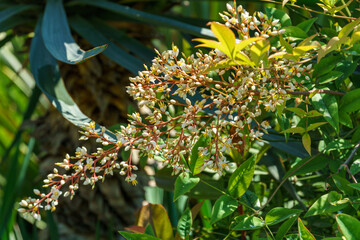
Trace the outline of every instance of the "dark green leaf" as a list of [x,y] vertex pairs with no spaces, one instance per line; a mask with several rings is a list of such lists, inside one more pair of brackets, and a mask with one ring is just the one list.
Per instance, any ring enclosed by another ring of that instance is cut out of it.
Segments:
[[305,215],[304,217],[307,217],[326,213],[330,213],[338,211],[348,206],[348,203],[343,203],[337,204],[338,201],[342,200],[342,195],[341,195],[334,191],[331,191],[331,192],[322,196],[313,204]]
[[314,18],[312,18],[308,20],[304,21],[297,25],[297,27],[298,27],[304,31],[306,33],[308,32],[314,23],[318,18],[316,17]]
[[301,117],[305,117],[307,114],[304,110],[300,108],[290,107],[288,108],[286,108],[286,110],[294,112],[295,114]]
[[[299,161],[293,166],[291,168],[285,176],[285,178],[287,178],[291,176],[303,174],[310,173],[317,171],[324,168],[329,162],[329,158],[325,156],[319,155],[307,163],[305,163],[309,160],[309,156],[308,158],[305,158]],[[299,169],[294,172],[292,172],[296,169]],[[292,174],[289,176],[290,172]]]
[[289,219],[282,224],[278,230],[276,236],[275,235],[275,240],[282,240],[283,238],[290,229],[294,223],[297,219],[300,214],[297,214],[296,216]]
[[327,122],[319,122],[311,124],[307,127],[307,131],[311,131],[318,128],[319,127],[325,124],[327,124]]
[[254,216],[250,216],[242,215],[235,219],[235,223],[232,224],[231,227],[232,230],[253,230],[261,228],[264,226],[264,222],[261,219]]
[[265,10],[266,14],[269,18],[272,17],[274,19],[279,19],[280,22],[282,27],[291,26],[292,24],[290,17],[283,11],[278,9],[265,7]]
[[302,210],[296,209],[289,209],[281,207],[276,207],[272,209],[266,214],[265,221],[265,223],[270,226],[281,222],[287,219],[295,216],[302,212]]
[[[41,32],[40,21],[35,31],[35,36],[32,41],[30,51],[30,60],[31,70],[38,86],[51,102],[65,118],[77,126],[81,126],[92,121],[92,120],[83,114],[66,90],[65,86],[60,76],[60,74],[56,59],[48,52],[41,37]],[[108,131],[106,133],[112,141],[116,141],[116,135]],[[97,124],[96,129],[100,131],[100,127]]]
[[283,28],[285,29],[285,33],[283,35],[286,37],[290,37],[295,40],[299,40],[306,39],[308,36],[303,30],[295,26],[290,26]]
[[317,110],[321,113],[322,113],[325,120],[329,122],[331,126],[333,126],[337,133],[338,131],[339,133],[339,121],[338,106],[336,98],[334,95],[326,94],[315,94],[312,98],[312,102],[316,110]]
[[319,84],[324,84],[335,80],[344,74],[343,73],[343,72],[336,71],[332,71],[319,77],[317,80]]
[[72,4],[78,4],[78,3],[82,4],[91,5],[105,9],[114,12],[143,23],[172,28],[185,32],[198,36],[205,36],[214,38],[214,34],[208,29],[195,26],[179,21],[173,19],[152,14],[144,12],[125,6],[115,3],[106,1],[98,0],[87,1],[85,0],[77,0],[72,2]]
[[348,184],[349,186],[359,191],[360,191],[360,183],[352,183]]
[[355,218],[349,215],[345,214],[339,214],[336,216],[336,220],[339,228],[342,234],[345,236],[346,240],[355,240],[359,239],[360,233],[360,221]]
[[260,203],[259,199],[256,194],[252,192],[249,190],[248,190],[240,197],[239,202],[245,205],[246,206],[256,210],[260,208]]
[[177,178],[175,182],[174,197],[173,197],[175,202],[180,196],[181,196],[188,192],[198,184],[201,178],[190,176],[189,173],[183,172],[185,173],[181,173]]
[[336,139],[332,141],[326,146],[325,152],[328,153],[332,151],[337,150],[352,148],[354,146],[350,142],[344,139]]
[[[135,74],[137,74],[139,70],[143,70],[143,63],[138,59],[131,55],[114,44],[109,44],[108,48],[104,52],[105,55],[117,63],[130,71]],[[104,36],[88,22],[84,18],[78,17],[74,17],[70,19],[71,27],[83,37],[88,40],[91,44],[96,45],[101,45],[110,41]]]
[[177,227],[177,231],[178,231],[180,237],[183,238],[187,237],[190,235],[192,224],[192,215],[190,209],[187,208],[184,212],[179,220]]
[[360,172],[360,160],[358,159],[356,160],[352,163],[350,168],[350,172],[354,175]]
[[119,231],[120,234],[127,240],[159,240],[161,239],[153,236],[143,234],[131,233],[126,232],[122,231]]
[[251,157],[239,166],[231,176],[229,180],[228,190],[231,196],[236,197],[240,197],[245,193],[249,186],[253,177],[254,173],[256,155],[254,155]]
[[222,195],[215,203],[213,207],[212,212],[210,224],[212,225],[213,224],[219,220],[231,214],[236,210],[238,206],[238,201],[233,198],[227,195]]
[[203,135],[200,136],[200,137],[193,147],[191,151],[190,162],[190,170],[193,174],[194,175],[199,174],[201,171],[201,169],[200,169],[204,162],[204,158],[207,156],[201,155],[199,157],[199,147],[204,147],[208,146],[211,139],[210,137],[206,137]]
[[58,60],[71,64],[75,64],[83,61],[100,53],[106,49],[107,45],[103,45],[87,51],[82,50],[77,44],[74,40],[71,34],[68,24],[67,19],[64,8],[62,4],[62,0],[48,0],[46,6],[42,26],[42,35],[44,43],[49,52]]
[[341,58],[341,56],[328,56],[328,57],[321,59],[321,61],[319,63],[314,66],[314,71],[312,75],[315,78],[319,77],[325,74],[330,72],[339,62]]
[[350,128],[353,128],[353,126],[351,118],[348,113],[345,112],[340,110],[339,113],[339,121],[341,124]]
[[301,220],[302,219],[298,218],[298,228],[300,240],[316,240],[315,238],[305,226]]
[[341,98],[340,107],[341,111],[350,112],[354,112],[360,109],[360,89],[356,89],[354,90],[349,92],[344,95],[342,99]]
[[3,9],[5,10],[0,11],[0,23],[4,22],[5,21],[11,17],[22,12],[33,8],[37,6],[33,5],[16,5],[11,7],[10,7]]
[[340,175],[335,175],[331,178],[333,178],[334,182],[338,188],[340,190],[345,194],[349,195],[347,196],[352,196],[354,191],[353,188],[352,188],[347,185],[351,184],[345,178],[338,176]]

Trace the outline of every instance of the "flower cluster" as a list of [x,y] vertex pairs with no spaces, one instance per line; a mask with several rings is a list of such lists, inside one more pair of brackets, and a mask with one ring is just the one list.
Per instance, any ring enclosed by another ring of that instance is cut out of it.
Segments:
[[[34,190],[39,199],[29,198],[20,202],[20,212],[31,215],[39,219],[39,208],[55,210],[60,195],[73,197],[80,183],[94,185],[97,181],[103,179],[106,174],[113,174],[114,169],[118,169],[121,175],[126,175],[126,181],[137,184],[136,175],[132,171],[138,168],[131,163],[131,153],[135,149],[173,169],[175,174],[181,171],[189,172],[193,152],[203,159],[201,169],[210,169],[222,176],[229,168],[229,161],[227,155],[233,148],[241,152],[247,151],[250,143],[255,140],[260,140],[266,129],[270,128],[270,123],[264,119],[265,112],[274,112],[279,105],[285,105],[289,97],[289,93],[304,89],[303,85],[310,80],[308,76],[312,65],[303,66],[309,55],[301,56],[301,62],[283,54],[285,47],[278,43],[278,39],[284,32],[278,20],[271,18],[259,12],[251,16],[241,7],[227,5],[228,11],[221,15],[227,27],[239,33],[237,43],[255,36],[277,43],[271,45],[260,62],[256,66],[248,64],[225,64],[230,58],[218,49],[214,49],[207,53],[200,51],[190,56],[180,55],[176,45],[170,50],[161,53],[157,51],[158,56],[152,61],[152,65],[139,73],[136,77],[130,78],[131,84],[126,91],[138,102],[140,107],[146,106],[152,110],[145,118],[138,113],[129,114],[129,125],[122,127],[116,134],[116,141],[109,139],[105,133],[105,127],[100,131],[95,131],[95,124],[91,123],[86,126],[81,139],[96,138],[106,149],[100,148],[94,153],[88,153],[85,147],[77,149],[74,157],[67,155],[64,161],[56,164],[71,173],[61,174],[57,169],[44,180],[45,187],[52,187],[47,195]],[[130,158],[119,162],[117,155],[119,150],[130,151]],[[240,52],[252,60],[254,56],[251,47],[254,42]],[[197,144],[201,138],[206,139],[206,144],[201,146]],[[68,190],[63,193],[61,189],[66,185]],[[289,43],[294,48],[297,43]]]

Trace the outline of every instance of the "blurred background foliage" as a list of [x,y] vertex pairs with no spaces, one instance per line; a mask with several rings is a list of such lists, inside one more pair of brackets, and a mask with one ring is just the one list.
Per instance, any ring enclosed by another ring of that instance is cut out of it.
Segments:
[[[0,239],[114,239],[120,237],[114,232],[133,223],[136,213],[145,198],[149,203],[160,203],[165,206],[174,226],[184,210],[187,196],[173,204],[171,191],[164,190],[151,184],[151,179],[145,177],[138,188],[130,187],[120,179],[108,180],[103,186],[91,192],[85,188],[73,202],[62,203],[55,215],[48,214],[43,222],[39,222],[34,226],[17,216],[16,209],[17,203],[23,196],[30,195],[33,188],[39,188],[43,177],[51,171],[54,162],[60,161],[67,152],[71,152],[79,145],[77,128],[71,125],[49,102],[36,85],[36,80],[31,72],[29,63],[30,43],[34,36],[36,25],[44,14],[46,1],[40,0],[1,0],[0,7],[0,108],[2,113],[0,119]],[[136,106],[125,92],[129,77],[141,69],[142,63],[149,63],[154,55],[153,47],[161,50],[170,49],[173,42],[187,54],[194,52],[192,38],[205,35],[201,31],[209,21],[220,20],[218,13],[224,11],[227,1],[209,1],[193,0],[185,1],[145,0],[99,1],[85,0],[79,1],[65,0],[63,4],[73,37],[82,50],[105,44],[111,43],[103,53],[82,63],[75,65],[59,62],[60,73],[67,90],[83,113],[99,123],[108,127],[125,122],[129,105]],[[265,168],[257,170],[259,183],[251,190],[263,197],[266,188],[274,189],[280,177]],[[282,9],[281,1],[236,1],[250,12],[263,11],[266,6]],[[294,7],[288,6],[284,9],[292,17],[293,25],[300,23],[309,16],[307,11]],[[207,199],[201,209],[204,226],[211,228],[209,221],[211,202]],[[282,206],[284,202],[295,202],[287,194],[288,189],[279,194],[272,204]],[[312,13],[313,17],[318,17],[317,25],[324,27],[329,23],[328,16]],[[315,3],[319,1],[300,0],[296,3],[320,10]],[[285,157],[281,154],[269,151],[268,162]],[[267,182],[271,186],[265,186],[260,182]],[[97,36],[91,33],[95,28]],[[40,60],[44,55],[36,55]],[[49,0],[54,3],[62,1]],[[343,23],[347,20],[337,19]],[[323,183],[318,182],[317,188]]]

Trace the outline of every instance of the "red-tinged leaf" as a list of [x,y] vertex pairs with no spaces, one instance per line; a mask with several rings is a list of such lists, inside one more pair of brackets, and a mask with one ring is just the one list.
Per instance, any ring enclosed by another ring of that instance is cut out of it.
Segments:
[[298,228],[300,240],[316,240],[316,239],[312,234],[305,226],[301,220],[302,219],[298,218]]
[[311,140],[310,135],[306,132],[302,137],[302,142],[304,147],[309,154],[310,156],[311,154]]
[[145,231],[145,227],[138,226],[134,225],[134,226],[125,227],[124,230],[130,231],[134,233],[144,233]]
[[316,122],[318,123],[314,123],[308,126],[306,130],[309,131],[313,130],[325,124],[327,124],[327,122]]

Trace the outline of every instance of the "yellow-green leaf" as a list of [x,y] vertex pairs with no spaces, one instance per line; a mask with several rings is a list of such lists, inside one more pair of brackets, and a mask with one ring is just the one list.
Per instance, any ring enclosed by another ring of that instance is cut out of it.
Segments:
[[311,140],[310,135],[306,132],[302,137],[302,142],[304,147],[309,154],[310,156],[311,154]]
[[298,218],[298,228],[300,240],[316,240],[314,236],[311,233],[305,226],[301,220],[302,219]]
[[290,128],[283,131],[280,133],[304,133],[305,131],[305,129],[301,127],[292,127],[294,128]]
[[262,41],[257,41],[256,44],[252,45],[250,49],[250,55],[252,60],[255,64],[257,66],[264,57],[266,53],[270,48],[270,46],[269,42],[265,40],[260,40]]
[[211,29],[214,34],[222,45],[227,49],[227,52],[223,52],[226,54],[230,57],[234,56],[232,54],[234,50],[235,46],[235,36],[233,32],[228,28],[224,25],[216,22],[212,22],[211,25]]
[[315,129],[316,128],[317,128],[322,125],[327,124],[327,122],[316,122],[318,123],[314,123],[308,126],[307,131],[310,131]]

